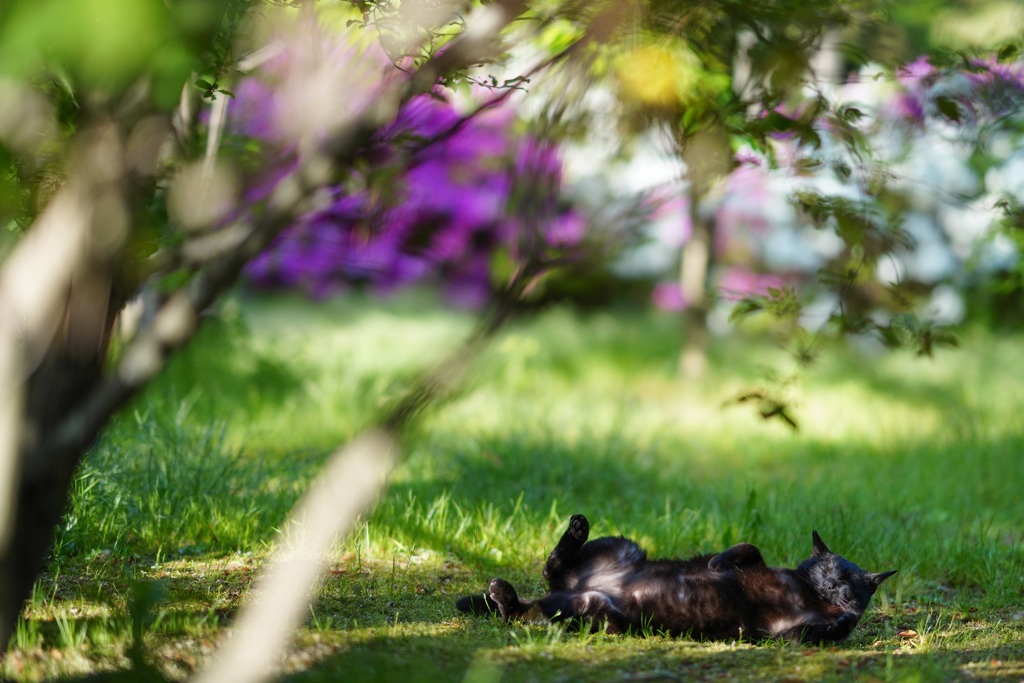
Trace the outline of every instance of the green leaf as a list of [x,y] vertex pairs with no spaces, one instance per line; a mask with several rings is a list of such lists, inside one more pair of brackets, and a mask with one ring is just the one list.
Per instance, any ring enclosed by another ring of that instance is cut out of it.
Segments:
[[762,302],[752,297],[748,297],[740,300],[733,307],[729,317],[729,323],[750,315],[756,312],[763,310],[764,306]]
[[949,326],[936,325],[925,321],[917,331],[915,340],[917,344],[916,355],[932,357],[935,347],[950,347],[955,348],[959,346],[959,341],[955,334]]
[[765,118],[763,122],[764,130],[767,132],[777,131],[775,132],[786,132],[792,130],[795,121],[775,111],[771,111]]
[[864,115],[862,111],[854,106],[844,105],[838,111],[839,116],[844,122],[851,123],[855,123],[861,119]]
[[1003,47],[997,54],[997,62],[1008,62],[1016,60],[1021,50],[1020,45],[1012,43]]
[[816,149],[820,149],[822,142],[819,134],[814,129],[812,126],[804,126],[800,128],[799,134],[799,138],[802,144],[808,145]]
[[825,266],[817,274],[817,278],[819,283],[826,287],[837,289],[850,285],[856,277],[855,271],[838,265],[832,267]]
[[875,330],[882,344],[888,348],[893,349],[903,346],[902,337],[898,330],[891,325],[876,325]]
[[833,161],[832,167],[837,176],[842,180],[845,181],[849,180],[852,174],[852,170],[848,164],[840,160]]
[[960,123],[962,119],[962,113],[960,107],[952,98],[946,97],[938,97],[935,101],[936,106],[942,116],[951,121],[956,123]]

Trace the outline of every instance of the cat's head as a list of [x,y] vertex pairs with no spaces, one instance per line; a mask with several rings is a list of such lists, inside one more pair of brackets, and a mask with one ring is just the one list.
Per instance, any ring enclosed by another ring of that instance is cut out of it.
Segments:
[[896,573],[896,570],[875,573],[864,570],[852,562],[829,550],[816,531],[812,531],[813,542],[812,555],[797,568],[798,573],[805,578],[814,591],[829,603],[839,606],[845,611],[861,615],[878,587],[884,580]]

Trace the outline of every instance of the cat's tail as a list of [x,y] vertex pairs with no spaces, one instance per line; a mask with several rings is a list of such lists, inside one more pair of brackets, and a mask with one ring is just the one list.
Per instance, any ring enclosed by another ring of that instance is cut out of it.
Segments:
[[492,615],[499,616],[500,612],[498,604],[488,594],[481,594],[477,595],[471,595],[462,597],[455,603],[458,610],[464,613],[483,615]]

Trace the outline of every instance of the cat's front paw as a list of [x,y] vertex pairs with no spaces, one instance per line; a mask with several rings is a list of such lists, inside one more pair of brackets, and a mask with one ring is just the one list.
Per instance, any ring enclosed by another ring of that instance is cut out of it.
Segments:
[[837,641],[845,639],[851,632],[858,622],[860,618],[855,613],[847,612],[843,614],[834,622],[829,626],[826,632],[826,637],[830,640]]
[[578,539],[586,539],[589,533],[589,523],[586,517],[581,514],[575,514],[570,519],[568,531],[572,536]]

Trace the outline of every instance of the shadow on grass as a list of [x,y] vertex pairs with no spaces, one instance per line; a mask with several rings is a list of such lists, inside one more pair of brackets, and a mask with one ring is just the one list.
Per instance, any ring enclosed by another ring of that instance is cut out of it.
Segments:
[[669,442],[642,452],[625,440],[538,438],[482,439],[463,451],[453,444],[430,474],[393,483],[372,520],[379,533],[410,545],[448,552],[469,568],[482,588],[493,575],[528,582],[525,590],[540,586],[540,568],[571,514],[581,512],[590,518],[594,537],[621,534],[637,539],[656,555],[685,556],[699,552],[717,551],[743,540],[759,544],[769,564],[793,566],[808,555],[810,530],[818,529],[832,547],[870,570],[902,569],[896,583],[916,582],[919,576],[954,589],[983,594],[990,603],[1012,597],[1018,589],[1009,578],[1024,571],[1019,519],[1024,518],[1024,471],[1018,466],[1024,435],[1010,434],[986,441],[964,433],[935,444],[924,442],[896,448],[866,448],[795,440],[787,452],[755,461],[742,470],[695,462]]
[[[451,448],[446,465],[425,476],[395,482],[371,522],[391,538],[456,557],[460,566],[448,594],[441,594],[449,569],[416,570],[392,578],[386,560],[343,575],[329,576],[313,608],[320,619],[338,619],[315,632],[317,643],[300,643],[289,681],[543,681],[774,680],[956,680],[978,675],[993,680],[1020,680],[1024,668],[1013,648],[946,649],[913,653],[848,649],[812,650],[772,646],[734,648],[658,639],[604,638],[548,642],[545,629],[515,629],[520,640],[509,639],[510,626],[456,616],[452,602],[465,587],[482,588],[492,576],[506,576],[531,596],[540,583],[540,567],[569,514],[579,511],[590,515],[597,535],[626,533],[668,555],[726,546],[726,536],[757,541],[771,564],[787,564],[806,555],[806,535],[812,526],[822,529],[831,545],[872,569],[899,568],[936,579],[959,574],[994,591],[1021,574],[1021,554],[1008,548],[999,556],[1000,540],[964,534],[950,545],[935,541],[958,522],[943,518],[943,499],[958,496],[954,511],[989,505],[1013,516],[1019,509],[1020,472],[1000,460],[1020,452],[1020,437],[985,443],[943,443],[941,466],[935,467],[936,450],[925,445],[900,452],[852,452],[847,447],[796,442],[792,450],[769,466],[742,474],[697,466],[665,444],[655,453],[636,453],[628,440],[580,438],[570,445],[553,435],[539,438],[509,437],[479,441],[471,448]],[[167,585],[174,600],[184,599],[198,586],[188,577],[178,577]],[[211,611],[199,595],[202,607],[170,615],[189,623]],[[437,635],[409,635],[402,631],[447,628],[455,617],[456,629]],[[217,596],[208,576],[198,578],[203,596]],[[460,532],[462,514],[472,517],[473,532]],[[151,680],[126,675],[78,680]],[[228,615],[214,612],[212,625],[223,626]]]
[[624,637],[580,639],[569,633],[567,641],[557,644],[518,644],[508,637],[509,628],[482,634],[479,640],[465,636],[383,636],[346,647],[344,651],[324,658],[302,672],[281,678],[288,683],[393,680],[407,683],[449,681],[697,681],[730,680],[842,681],[857,680],[959,680],[982,674],[987,680],[1018,680],[1024,667],[1020,662],[1006,661],[1006,650],[985,650],[912,653],[888,651],[868,652],[840,648],[810,649],[774,645],[742,646]]
[[160,414],[177,415],[184,406],[197,415],[234,415],[251,417],[277,409],[301,390],[303,379],[294,366],[279,353],[259,350],[252,345],[250,334],[241,320],[214,317],[204,322],[194,342],[170,360],[159,381],[151,385],[143,394],[143,401],[161,407]]
[[[1018,681],[1024,673],[1024,662],[1013,648],[987,648],[914,652],[903,649],[854,650],[842,648],[804,648],[772,644],[755,646],[627,636],[580,636],[571,633],[550,637],[544,628],[471,623],[464,629],[440,635],[383,634],[352,642],[331,633],[305,634],[283,664],[290,672],[276,679],[284,683],[333,683],[337,681],[401,681],[405,683],[437,683],[443,681],[503,682],[534,681],[660,681],[777,680],[793,681],[969,680]],[[150,664],[136,670],[124,670],[60,679],[82,683],[105,681],[129,683],[136,681],[160,682],[168,679]]]

